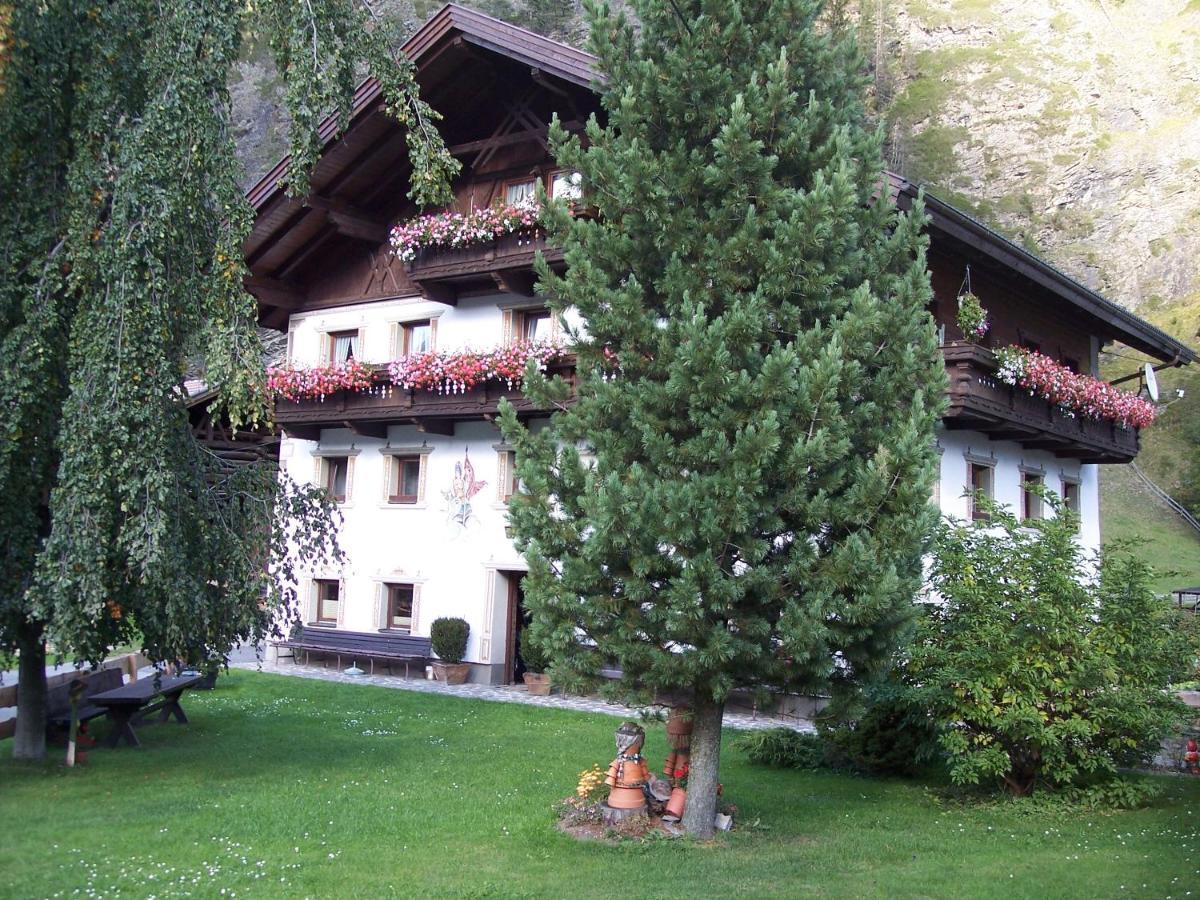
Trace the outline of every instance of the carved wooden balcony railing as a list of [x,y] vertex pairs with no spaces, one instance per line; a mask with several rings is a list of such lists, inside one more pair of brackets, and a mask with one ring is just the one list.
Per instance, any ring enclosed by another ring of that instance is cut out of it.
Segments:
[[949,380],[949,407],[944,420],[947,428],[978,430],[995,440],[1012,440],[1027,448],[1051,450],[1058,456],[1076,458],[1093,463],[1125,463],[1135,458],[1139,448],[1139,432],[1113,423],[1068,414],[1054,404],[1030,395],[1027,391],[1002,383],[996,378],[997,362],[991,351],[973,344],[953,343],[942,347]]
[[[455,423],[469,421],[491,421],[497,416],[500,398],[507,398],[522,417],[548,411],[538,407],[518,388],[510,388],[502,381],[488,381],[460,393],[445,394],[426,390],[409,390],[392,386],[386,366],[377,366],[375,373],[376,390],[369,392],[341,391],[317,400],[275,400],[275,421],[291,436],[311,440],[319,440],[321,428],[347,428],[357,435],[385,438],[390,425],[415,425],[420,432],[448,435],[453,434]],[[575,362],[573,355],[547,364],[547,373],[564,376],[573,386]]]
[[539,250],[552,266],[560,266],[564,258],[561,249],[549,247],[541,230],[506,235],[488,243],[453,249],[432,247],[418,250],[415,258],[407,266],[410,279],[427,299],[450,304],[456,303],[459,292],[471,290],[497,290],[523,296],[533,296],[535,292],[534,257]]

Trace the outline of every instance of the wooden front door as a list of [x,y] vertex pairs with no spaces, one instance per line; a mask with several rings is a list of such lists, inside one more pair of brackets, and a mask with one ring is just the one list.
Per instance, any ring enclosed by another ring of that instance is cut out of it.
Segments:
[[507,645],[505,676],[505,683],[520,683],[525,670],[520,651],[521,636],[528,622],[529,616],[524,604],[524,596],[522,586],[525,572],[508,572],[504,574],[508,585],[507,618]]

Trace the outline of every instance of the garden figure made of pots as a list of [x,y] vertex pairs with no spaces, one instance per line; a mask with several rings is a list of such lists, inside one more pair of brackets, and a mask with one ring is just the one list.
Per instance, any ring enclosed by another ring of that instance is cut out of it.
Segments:
[[625,722],[617,729],[616,736],[617,757],[610,765],[606,779],[611,791],[605,805],[615,810],[645,813],[647,807],[645,789],[650,775],[641,754],[645,738],[644,729],[632,722]]
[[1194,775],[1200,775],[1200,748],[1195,737],[1187,740],[1184,758],[1183,770]]

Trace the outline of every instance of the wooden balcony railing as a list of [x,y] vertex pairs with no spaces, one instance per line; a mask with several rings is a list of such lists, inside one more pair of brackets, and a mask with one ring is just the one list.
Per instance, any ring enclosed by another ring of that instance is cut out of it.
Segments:
[[[376,389],[371,392],[341,391],[318,400],[275,400],[275,421],[291,436],[318,441],[322,428],[347,428],[356,434],[384,438],[390,425],[415,425],[419,431],[446,435],[453,434],[455,422],[489,420],[495,419],[501,398],[507,398],[522,417],[549,412],[536,406],[519,388],[509,388],[505,382],[488,381],[460,393],[446,394],[424,390],[409,390],[392,386],[386,367],[378,366],[375,373]],[[561,375],[574,384],[574,357],[565,357],[547,364],[547,373]]]
[[523,296],[533,296],[536,279],[533,270],[534,257],[539,250],[553,267],[561,265],[563,257],[561,249],[548,247],[542,231],[508,234],[489,243],[454,249],[434,248],[421,249],[408,265],[408,276],[427,299],[450,304],[456,303],[459,292],[470,290],[497,290]]
[[947,427],[980,431],[995,440],[1012,440],[1027,448],[1051,450],[1058,456],[1076,458],[1088,463],[1125,463],[1135,459],[1139,448],[1138,430],[1108,422],[1070,415],[1054,404],[1030,395],[1027,391],[1004,384],[995,377],[997,362],[991,351],[973,344],[953,343],[943,346],[942,351],[950,381],[949,392],[950,405],[944,420]]

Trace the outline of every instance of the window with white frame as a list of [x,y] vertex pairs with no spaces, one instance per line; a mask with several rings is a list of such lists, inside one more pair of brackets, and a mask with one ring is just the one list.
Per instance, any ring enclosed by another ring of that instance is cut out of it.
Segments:
[[543,307],[534,309],[518,310],[514,312],[514,320],[516,339],[520,342],[547,341],[553,337],[553,318],[549,309]]
[[335,364],[360,359],[361,343],[361,336],[359,330],[347,330],[343,331],[330,332],[327,337],[327,357],[328,361]]
[[531,202],[536,198],[536,178],[530,178],[511,181],[505,185],[505,199],[507,204],[512,205]]
[[421,490],[422,457],[417,455],[407,456],[396,455],[391,457],[390,473],[389,502],[397,504],[415,504],[419,502]]
[[435,337],[436,321],[431,319],[400,323],[400,354],[405,356],[431,352],[435,349]]
[[351,480],[351,456],[326,455],[319,457],[320,483],[335,503],[342,504],[348,502],[350,496]]
[[315,579],[314,584],[316,594],[315,601],[314,620],[316,624],[325,625],[337,625],[339,617],[341,602],[341,586],[339,580],[327,579]]
[[415,585],[408,583],[384,583],[383,610],[384,614],[382,627],[387,630],[411,634],[412,629],[416,591]]
[[384,460],[384,503],[394,506],[414,506],[424,504],[428,457],[433,448],[423,445],[419,447],[386,447],[381,450]]

